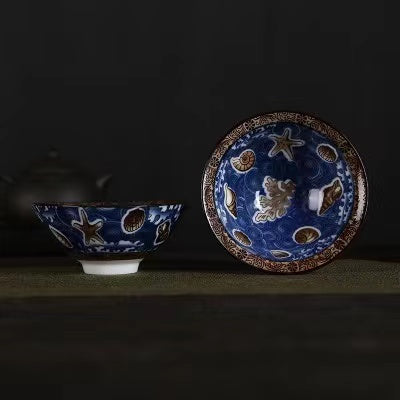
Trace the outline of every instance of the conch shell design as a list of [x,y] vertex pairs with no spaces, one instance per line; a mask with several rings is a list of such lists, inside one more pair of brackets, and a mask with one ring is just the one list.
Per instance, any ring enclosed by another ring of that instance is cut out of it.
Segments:
[[156,236],[155,241],[154,239],[154,244],[160,244],[164,242],[168,237],[170,233],[171,222],[170,220],[166,220],[157,227]]
[[230,161],[231,161],[231,164],[235,170],[242,173],[242,172],[246,172],[252,168],[255,162],[255,155],[253,151],[251,150],[245,150],[237,157],[232,157]]
[[293,239],[296,243],[301,244],[309,244],[313,242],[318,239],[321,235],[321,233],[317,228],[310,226],[304,226],[300,228],[299,228],[295,231],[293,235]]
[[239,230],[233,229],[232,233],[236,240],[245,246],[250,246],[252,243],[248,236],[244,233]]
[[341,181],[339,178],[335,178],[330,184],[322,188],[322,195],[323,197],[321,205],[318,211],[318,215],[324,214],[335,202],[340,199],[343,193],[343,186]]
[[322,159],[327,162],[331,163],[335,162],[338,158],[338,154],[336,150],[330,145],[325,143],[317,146],[317,153],[321,159]]
[[261,210],[256,212],[253,217],[254,223],[264,223],[268,221],[272,222],[278,218],[282,218],[286,213],[291,204],[291,199],[293,198],[295,190],[295,185],[289,178],[285,181],[280,181],[267,175],[264,179],[263,185],[265,189],[266,195],[260,195],[256,197],[256,207]]
[[227,185],[229,184],[225,183],[224,186],[224,193],[225,195],[224,200],[225,206],[229,213],[235,218],[237,218],[236,193]]
[[69,239],[61,232],[53,226],[49,225],[49,228],[50,230],[53,234],[59,241],[62,244],[66,247],[68,248],[72,248],[73,246]]
[[291,254],[291,253],[284,250],[270,250],[270,253],[276,258],[286,258],[292,255]]
[[125,215],[123,217],[121,224],[122,224],[122,228],[125,233],[131,234],[139,230],[143,225],[145,221],[145,212],[143,208],[137,207],[127,211]]

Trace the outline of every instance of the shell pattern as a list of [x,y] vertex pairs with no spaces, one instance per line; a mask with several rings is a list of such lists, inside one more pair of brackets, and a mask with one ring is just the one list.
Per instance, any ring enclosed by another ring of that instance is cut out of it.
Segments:
[[[40,214],[44,225],[49,232],[49,240],[59,241],[61,246],[76,259],[80,260],[95,259],[99,260],[124,259],[135,259],[142,258],[147,254],[157,249],[162,243],[154,243],[156,236],[160,242],[168,241],[183,209],[183,203],[155,202],[150,204],[130,203],[120,205],[113,203],[87,204],[83,207],[73,204],[60,205],[56,204],[38,204],[34,211]],[[142,226],[133,233],[125,229],[132,230]]]
[[295,231],[293,235],[293,239],[296,243],[301,244],[308,244],[313,242],[318,239],[321,235],[321,233],[318,229],[311,226],[306,226],[299,228]]
[[121,223],[122,223],[122,228],[124,232],[130,234],[135,232],[139,230],[143,225],[145,221],[145,212],[143,208],[135,208],[128,210],[128,211],[124,216]]
[[230,161],[234,169],[239,172],[246,172],[252,168],[255,162],[255,155],[253,151],[251,150],[245,150],[238,156],[240,157],[232,157]]
[[156,237],[154,241],[154,244],[160,244],[164,242],[168,237],[170,232],[171,221],[170,220],[166,220],[157,227]]
[[318,215],[324,214],[336,201],[340,199],[343,193],[343,184],[339,178],[335,178],[329,185],[323,188],[323,199],[320,207],[318,211]]
[[291,256],[291,253],[284,250],[270,250],[270,252],[275,258],[279,258],[279,259],[283,258],[287,258],[287,257]]
[[338,154],[336,150],[330,145],[325,143],[317,146],[317,153],[321,159],[322,159],[327,162],[331,163],[335,162],[338,158]]
[[225,195],[224,200],[226,209],[228,210],[231,215],[235,218],[237,218],[236,196],[235,192],[225,183],[224,187]]
[[66,247],[68,248],[72,248],[73,246],[69,239],[61,232],[57,229],[50,225],[49,224],[49,228],[50,230],[53,234],[59,241],[62,244]]
[[233,235],[239,243],[243,244],[245,246],[250,246],[252,243],[248,236],[244,233],[239,230],[234,229],[233,231]]

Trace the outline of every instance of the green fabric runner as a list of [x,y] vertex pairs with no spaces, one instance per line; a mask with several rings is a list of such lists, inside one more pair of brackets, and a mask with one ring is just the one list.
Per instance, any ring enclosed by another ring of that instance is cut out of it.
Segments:
[[64,296],[133,296],[156,295],[205,295],[306,294],[357,294],[400,293],[400,263],[360,260],[337,260],[326,266],[310,273],[297,275],[276,275],[260,272],[246,267],[242,268],[235,264],[227,268],[212,268],[212,263],[205,263],[203,270],[197,266],[195,270],[180,262],[175,270],[173,263],[155,265],[148,269],[145,263],[137,274],[120,276],[95,276],[82,274],[80,267],[67,259],[61,261],[41,260],[34,259],[31,267],[25,258],[24,263],[17,260],[8,261],[0,260],[0,298],[14,298]]

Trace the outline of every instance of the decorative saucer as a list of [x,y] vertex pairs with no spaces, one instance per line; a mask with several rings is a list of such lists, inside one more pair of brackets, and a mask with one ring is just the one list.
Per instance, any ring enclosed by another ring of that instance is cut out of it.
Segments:
[[348,139],[327,123],[307,114],[288,112],[274,112],[249,119],[232,129],[218,144],[205,168],[202,185],[202,199],[205,212],[211,228],[218,239],[229,252],[243,262],[267,271],[282,273],[291,273],[307,271],[327,263],[340,253],[354,237],[366,213],[368,192],[366,175],[361,159]]
[[138,202],[126,204],[114,203],[40,203],[33,205],[34,211],[41,221],[48,226],[50,232],[64,247],[67,252],[81,263],[85,273],[92,274],[111,275],[133,273],[137,272],[139,264],[143,258],[154,251],[167,240],[179,217],[183,208],[182,203],[168,202]]

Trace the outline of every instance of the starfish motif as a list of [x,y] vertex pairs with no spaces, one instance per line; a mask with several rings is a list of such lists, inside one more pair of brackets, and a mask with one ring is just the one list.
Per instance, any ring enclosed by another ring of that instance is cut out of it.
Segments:
[[103,221],[99,219],[92,222],[89,222],[87,214],[83,208],[79,208],[80,221],[73,220],[71,223],[72,227],[80,231],[81,231],[85,245],[88,246],[92,243],[93,244],[103,244],[105,243],[104,239],[100,236],[98,232],[103,226]]
[[272,158],[280,152],[283,154],[288,161],[294,161],[294,156],[293,147],[301,147],[306,143],[302,140],[298,139],[292,139],[291,134],[291,128],[286,128],[281,136],[277,134],[271,134],[267,136],[274,141],[274,145],[267,155]]

